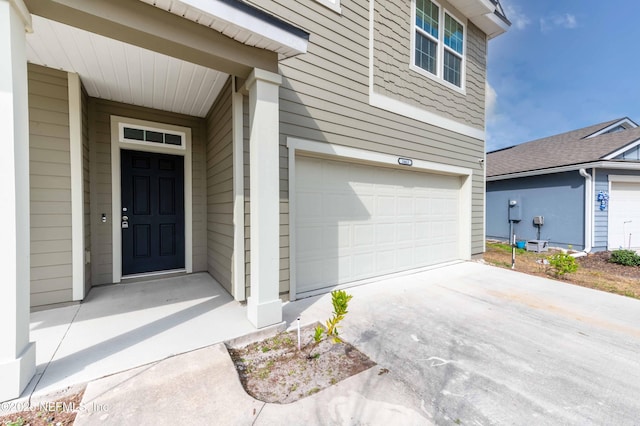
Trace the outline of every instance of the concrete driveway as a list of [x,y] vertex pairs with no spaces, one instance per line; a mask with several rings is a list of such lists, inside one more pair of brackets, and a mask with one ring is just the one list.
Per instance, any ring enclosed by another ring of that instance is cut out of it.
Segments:
[[[412,408],[436,424],[454,424],[478,425],[497,424],[542,425],[591,424],[640,425],[640,301],[472,262],[468,262],[348,290],[354,295],[343,331],[344,337],[366,353],[415,396]],[[313,300],[306,300],[286,305],[287,320],[292,321],[299,312],[303,318],[326,318],[330,312],[328,296]]]
[[[86,407],[105,407],[108,412],[80,412],[76,425],[115,424],[170,424],[212,422],[223,425],[365,425],[492,424],[541,425],[638,425],[640,414],[640,301],[472,262],[467,262],[348,289],[354,295],[341,335],[371,357],[379,365],[293,404],[268,404],[253,399],[244,392],[222,343],[89,383],[83,401]],[[285,318],[290,325],[300,316],[302,324],[329,318],[331,310],[329,294],[284,305]]]

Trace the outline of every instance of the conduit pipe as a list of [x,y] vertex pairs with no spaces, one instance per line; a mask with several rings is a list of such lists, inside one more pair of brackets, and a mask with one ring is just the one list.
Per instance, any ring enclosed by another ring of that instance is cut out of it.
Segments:
[[594,213],[593,212],[593,194],[592,177],[583,167],[579,171],[580,175],[585,178],[585,214],[584,212],[585,229],[584,236],[585,240],[583,252],[588,254],[592,249],[592,239],[593,237],[592,232],[593,228],[592,225]]

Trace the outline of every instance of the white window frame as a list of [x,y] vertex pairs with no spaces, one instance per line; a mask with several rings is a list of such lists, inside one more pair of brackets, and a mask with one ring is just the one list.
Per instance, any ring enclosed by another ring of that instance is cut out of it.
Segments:
[[[437,42],[436,73],[434,74],[416,65],[415,66],[416,35],[416,31],[424,32],[416,26],[416,0],[411,0],[411,30],[410,69],[418,73],[461,93],[466,93],[466,67],[467,45],[468,36],[467,27],[462,20],[457,17],[453,12],[445,8],[441,4],[433,0],[429,0],[438,7],[439,11],[438,18],[438,37],[437,41],[431,34],[423,33],[429,38]],[[445,45],[444,39],[445,27],[445,15],[447,15],[462,26],[463,30],[463,50],[462,55]],[[444,79],[444,57],[445,49],[462,59],[461,66],[460,87]]]

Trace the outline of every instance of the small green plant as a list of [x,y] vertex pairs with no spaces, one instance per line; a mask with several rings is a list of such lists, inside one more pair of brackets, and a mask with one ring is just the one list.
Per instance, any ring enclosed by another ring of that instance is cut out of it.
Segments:
[[321,326],[316,327],[314,336],[314,340],[317,344],[322,340],[322,336],[326,333],[327,337],[331,337],[333,343],[341,343],[342,341],[338,336],[338,325],[344,318],[348,311],[348,304],[353,296],[348,294],[343,290],[336,290],[331,292],[333,309],[333,317],[326,321],[326,330]]
[[562,253],[560,252],[547,257],[550,267],[554,274],[557,278],[561,277],[568,273],[575,273],[578,269],[578,265],[574,257],[566,253]]
[[640,256],[635,251],[631,250],[619,249],[611,252],[610,262],[626,266],[640,266]]
[[6,426],[23,426],[25,423],[24,419],[22,417],[18,417],[15,421],[10,421],[6,423]]

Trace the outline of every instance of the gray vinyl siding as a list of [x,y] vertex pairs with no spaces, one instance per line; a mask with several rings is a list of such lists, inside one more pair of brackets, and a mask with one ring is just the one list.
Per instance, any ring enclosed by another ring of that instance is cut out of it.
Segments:
[[68,92],[67,73],[35,65],[28,64],[29,103],[30,169],[31,268],[31,307],[71,301],[72,293],[71,195]]
[[86,257],[87,253],[91,253],[91,197],[90,174],[89,128],[88,113],[88,96],[83,86],[82,91],[81,105],[82,121],[82,156],[83,178],[83,195],[84,243],[84,280],[85,296],[91,288],[91,264],[86,261]]
[[610,195],[609,184],[609,175],[622,175],[639,176],[640,173],[636,171],[630,171],[619,169],[596,169],[594,201],[594,251],[602,251],[608,249],[608,214],[609,210],[608,207],[604,210],[600,210],[600,204],[597,200],[597,194],[601,191]]
[[518,240],[529,240],[537,238],[537,228],[533,223],[533,216],[544,216],[544,224],[541,228],[541,239],[550,241],[551,246],[569,247],[580,250],[584,248],[584,233],[585,227],[584,216],[584,179],[577,171],[554,174],[487,182],[487,237],[505,240],[509,241],[508,202],[513,199],[518,200],[521,213],[521,221],[513,226]]
[[233,203],[233,126],[232,118],[231,80],[229,78],[221,93],[206,118],[207,128],[206,162],[207,192],[207,270],[228,292],[232,293],[232,268],[234,244]]
[[[376,92],[430,111],[480,129],[484,128],[484,114],[487,43],[486,35],[471,22],[461,18],[458,12],[445,1],[439,2],[442,7],[465,25],[466,70],[465,71],[464,94],[444,84],[436,78],[426,78],[417,71],[410,68],[412,46],[409,32],[412,27],[410,2],[401,1],[375,1],[374,44],[374,88]],[[440,29],[444,32],[444,26],[441,22]]]
[[[114,115],[169,124],[192,128],[192,172],[193,194],[193,272],[207,271],[206,234],[206,189],[205,124],[204,119],[99,99],[90,98],[89,102],[91,167],[92,203],[91,215],[92,227],[91,238],[92,256],[92,285],[113,283],[112,264],[112,220],[120,220],[111,216],[112,209],[111,166],[111,143],[110,116]],[[108,219],[106,223],[101,222],[101,213],[106,213]]]
[[[281,180],[280,186],[281,206],[280,238],[281,262],[280,292],[285,293],[289,290],[288,179],[288,151],[286,147],[287,136],[353,147],[365,150],[462,167],[472,169],[472,212],[471,251],[473,255],[484,251],[484,171],[477,160],[484,157],[484,141],[450,131],[370,106],[369,99],[369,1],[359,0],[341,3],[342,13],[339,15],[316,2],[292,2],[284,0],[269,0],[251,3],[307,31],[311,34],[307,53],[280,61],[280,72],[284,80],[280,90],[280,129],[281,139],[280,158]],[[470,50],[477,49],[476,58],[467,60],[467,68],[478,68],[467,71],[467,84],[469,92],[465,98],[440,88],[440,84],[426,77],[416,74],[404,82],[406,90],[424,95],[427,110],[438,109],[445,98],[452,99],[451,103],[465,112],[455,112],[467,121],[469,115],[475,127],[482,128],[484,114],[485,40],[478,30],[467,25],[468,32],[479,40],[467,43]],[[376,1],[376,19],[399,20],[380,7],[383,2]],[[410,44],[410,25],[407,17],[405,39],[399,42],[407,52]],[[443,94],[435,100],[428,100],[427,93],[435,90],[434,83]],[[481,81],[482,93],[475,93],[471,82],[474,77]],[[444,110],[441,114],[448,118],[457,118],[452,111]],[[407,6],[405,14],[410,14],[410,2],[396,2]],[[408,68],[408,58],[404,65]]]

